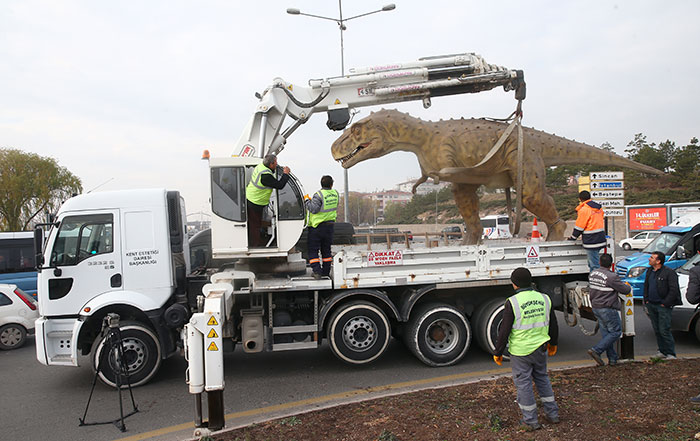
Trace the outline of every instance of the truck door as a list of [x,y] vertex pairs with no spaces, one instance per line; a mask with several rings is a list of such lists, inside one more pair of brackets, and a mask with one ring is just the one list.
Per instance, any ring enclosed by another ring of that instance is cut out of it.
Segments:
[[[245,166],[211,167],[211,201],[212,211],[215,216],[212,220],[213,231],[221,235],[221,242],[228,245],[225,251],[246,252],[248,247],[246,201],[245,195],[246,175]],[[217,250],[213,242],[213,253],[223,250]]]
[[41,314],[46,316],[77,315],[84,304],[94,297],[104,292],[122,289],[122,269],[119,232],[113,225],[119,225],[119,212],[115,210],[106,210],[95,213],[82,215],[69,215],[62,218],[57,234],[51,246],[49,268],[44,268],[48,276],[40,278],[42,285],[40,303]]

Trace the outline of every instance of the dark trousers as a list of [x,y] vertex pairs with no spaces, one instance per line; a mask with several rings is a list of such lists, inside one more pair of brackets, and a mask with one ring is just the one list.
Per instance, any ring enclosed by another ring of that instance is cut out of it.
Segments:
[[261,235],[260,231],[262,223],[262,217],[265,206],[261,206],[248,201],[247,202],[248,226],[248,247],[261,247]]
[[514,384],[517,390],[517,403],[520,408],[525,422],[529,424],[533,424],[538,422],[537,411],[537,406],[533,389],[533,382],[537,389],[545,414],[550,417],[558,417],[558,409],[547,371],[547,344],[545,343],[530,354],[526,356],[515,356],[511,354],[511,363],[513,379]]
[[[332,260],[331,249],[334,227],[334,222],[322,222],[316,228],[308,227],[308,252],[309,262],[314,273],[322,274],[324,276],[329,276]],[[319,249],[322,256],[319,259]]]
[[676,355],[674,338],[671,332],[671,322],[672,308],[668,308],[664,307],[659,304],[647,303],[645,307],[653,328],[657,341],[658,351],[665,355]]

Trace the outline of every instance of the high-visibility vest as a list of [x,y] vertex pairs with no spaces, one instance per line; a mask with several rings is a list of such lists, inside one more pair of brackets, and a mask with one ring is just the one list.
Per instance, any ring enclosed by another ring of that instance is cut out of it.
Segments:
[[246,199],[254,204],[262,206],[268,205],[273,189],[265,186],[261,183],[263,174],[273,174],[271,170],[261,162],[254,169],[251,175],[251,179],[246,188]]
[[328,221],[335,221],[337,217],[337,210],[339,199],[338,191],[331,189],[328,190],[322,189],[317,192],[321,198],[323,203],[320,211],[317,213],[313,213],[309,215],[309,224],[312,228],[316,228],[320,223]]
[[551,308],[551,302],[549,297],[545,294],[540,293],[534,290],[528,290],[520,292],[509,298],[510,303],[514,314],[514,320],[511,332],[509,338],[509,351],[512,355],[521,356],[525,356],[530,354],[544,343],[550,340],[549,333],[549,320]]

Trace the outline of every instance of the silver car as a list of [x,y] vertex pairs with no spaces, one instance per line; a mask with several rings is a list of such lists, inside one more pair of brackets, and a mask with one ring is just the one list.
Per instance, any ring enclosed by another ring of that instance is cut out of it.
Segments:
[[645,232],[641,232],[630,238],[623,239],[619,244],[624,250],[639,249],[643,249],[657,237],[660,233],[660,231],[647,231]]

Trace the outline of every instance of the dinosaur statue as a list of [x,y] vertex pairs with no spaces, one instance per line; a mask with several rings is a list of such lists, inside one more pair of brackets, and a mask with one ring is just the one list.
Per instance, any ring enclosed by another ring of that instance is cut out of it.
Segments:
[[[414,194],[416,187],[431,177],[437,181],[444,180],[452,183],[452,189],[456,204],[465,222],[464,244],[480,243],[482,231],[480,223],[477,190],[480,185],[505,188],[513,186],[518,174],[518,135],[511,133],[499,149],[493,149],[508,124],[482,119],[465,119],[433,122],[425,121],[394,110],[380,110],[353,124],[331,145],[332,156],[346,169],[362,161],[383,156],[396,150],[412,152],[417,156],[421,170],[421,177],[413,187]],[[522,185],[521,204],[548,226],[547,241],[564,240],[566,225],[559,217],[552,198],[547,194],[545,186],[546,167],[559,165],[580,163],[623,167],[651,174],[664,174],[658,170],[595,147],[523,126]]]

